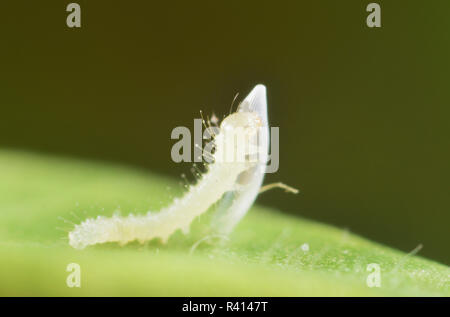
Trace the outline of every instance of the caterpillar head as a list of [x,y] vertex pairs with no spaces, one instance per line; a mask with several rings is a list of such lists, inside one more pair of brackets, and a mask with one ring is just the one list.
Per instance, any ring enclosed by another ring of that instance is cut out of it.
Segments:
[[220,141],[224,142],[223,147],[227,156],[225,161],[230,162],[242,162],[253,165],[259,162],[266,162],[268,147],[268,133],[267,112],[266,93],[264,85],[257,85],[239,106],[236,112],[228,116],[221,122],[220,129],[222,137]]

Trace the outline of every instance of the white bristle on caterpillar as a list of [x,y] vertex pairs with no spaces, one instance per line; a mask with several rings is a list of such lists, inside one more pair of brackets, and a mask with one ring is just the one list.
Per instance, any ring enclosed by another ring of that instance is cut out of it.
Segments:
[[[224,118],[220,125],[220,130],[214,139],[216,146],[213,155],[213,162],[209,164],[207,172],[201,175],[197,184],[190,187],[183,197],[174,200],[171,205],[155,213],[151,212],[141,215],[136,215],[104,217],[90,218],[75,226],[69,234],[69,243],[73,248],[82,249],[86,246],[109,242],[117,242],[122,245],[135,240],[142,243],[159,237],[165,243],[175,231],[180,229],[186,234],[189,230],[190,225],[195,218],[204,213],[214,204],[222,199],[219,209],[213,221],[213,226],[220,234],[228,234],[246,213],[253,203],[257,196],[263,180],[269,148],[269,132],[267,116],[266,88],[262,85],[257,85],[238,107],[237,111]],[[235,138],[237,129],[250,146],[237,149]],[[241,160],[235,155],[238,150],[243,152],[245,160]],[[235,160],[227,160],[223,158],[235,157]]]

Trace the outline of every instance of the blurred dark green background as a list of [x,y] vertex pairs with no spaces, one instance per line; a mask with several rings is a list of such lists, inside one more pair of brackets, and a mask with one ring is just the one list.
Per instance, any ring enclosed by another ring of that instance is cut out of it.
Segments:
[[266,182],[281,181],[300,188],[302,193],[296,196],[275,190],[260,196],[258,202],[309,218],[335,225],[405,251],[410,251],[420,243],[424,245],[421,255],[449,264],[450,178],[449,168],[450,102],[450,1],[377,1],[382,7],[382,28],[370,29],[365,25],[367,1],[168,1],[164,2],[132,1],[78,0],[82,10],[82,29],[70,29],[65,25],[67,1],[2,1],[0,8],[0,110],[0,146],[114,162],[141,167],[177,178],[191,166],[172,163],[170,158],[171,130],[180,125],[192,127],[200,112],[226,114],[236,91],[243,97],[257,82],[268,86],[269,118],[272,125],[280,127],[280,172],[268,176]]

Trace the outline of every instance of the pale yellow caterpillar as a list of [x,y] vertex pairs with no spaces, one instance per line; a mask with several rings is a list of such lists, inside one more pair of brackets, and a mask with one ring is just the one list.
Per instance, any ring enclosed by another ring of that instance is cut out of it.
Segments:
[[[75,226],[69,234],[69,242],[72,247],[80,249],[90,245],[109,242],[117,242],[122,245],[135,240],[142,243],[158,237],[164,242],[176,231],[180,229],[186,234],[189,230],[190,225],[195,218],[204,213],[214,204],[220,201],[217,214],[213,221],[213,226],[219,234],[228,234],[246,213],[256,199],[262,183],[268,158],[269,142],[269,130],[267,114],[266,87],[258,84],[241,103],[236,111],[223,119],[218,133],[215,137],[215,151],[211,154],[214,160],[208,166],[208,171],[201,176],[197,184],[190,187],[183,197],[174,200],[171,205],[157,212],[151,212],[141,215],[118,216],[90,218]],[[238,146],[235,141],[237,135],[243,137],[246,147]],[[240,152],[242,156],[237,157],[236,152]],[[227,156],[232,160],[224,160]]]

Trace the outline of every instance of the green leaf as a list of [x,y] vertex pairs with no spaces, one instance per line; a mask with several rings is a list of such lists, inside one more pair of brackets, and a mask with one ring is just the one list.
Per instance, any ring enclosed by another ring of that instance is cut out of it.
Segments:
[[[76,250],[68,246],[67,231],[86,217],[111,214],[118,209],[124,214],[158,210],[183,192],[178,183],[138,170],[97,163],[90,163],[18,152],[0,151],[0,295],[69,296],[296,296],[407,296],[450,296],[449,285],[450,268],[412,254],[406,254],[366,240],[343,230],[284,214],[280,211],[256,206],[252,208],[230,237],[228,242],[220,243],[213,238],[197,243],[208,234],[208,215],[196,220],[189,235],[176,232],[165,246],[155,240],[143,245],[132,243],[122,247],[113,243]],[[66,286],[67,265],[74,262],[81,266],[81,288]],[[381,287],[368,287],[366,281],[369,274],[367,267],[372,262],[381,267]]]

